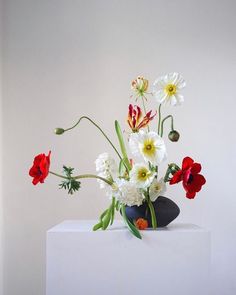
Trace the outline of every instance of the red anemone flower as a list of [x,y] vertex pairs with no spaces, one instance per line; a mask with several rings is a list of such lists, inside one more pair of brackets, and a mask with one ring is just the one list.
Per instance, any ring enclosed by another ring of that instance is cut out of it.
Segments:
[[45,154],[41,154],[37,155],[34,159],[33,166],[30,168],[29,173],[30,176],[33,177],[33,181],[31,182],[35,185],[39,183],[37,182],[44,183],[45,178],[48,176],[50,164],[50,158],[51,152],[50,150],[47,157]]
[[150,111],[143,117],[141,109],[139,106],[133,106],[131,103],[129,106],[128,117],[127,121],[129,125],[133,132],[138,132],[139,129],[146,127],[149,123],[155,116],[156,114],[152,115],[154,116],[151,115],[152,111]]
[[199,174],[201,170],[201,164],[197,163],[194,163],[194,160],[189,157],[185,157],[183,160],[182,165],[182,169],[178,170],[173,176],[169,183],[171,184],[171,185],[179,182],[182,181],[184,189],[185,189],[187,198],[192,199],[195,197],[196,193],[200,191],[202,186],[206,183],[206,181],[203,175]]

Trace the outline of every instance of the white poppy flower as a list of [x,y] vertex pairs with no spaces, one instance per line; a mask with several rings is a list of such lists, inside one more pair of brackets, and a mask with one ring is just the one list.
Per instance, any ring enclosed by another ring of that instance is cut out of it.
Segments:
[[133,155],[137,157],[142,156],[143,158],[146,162],[150,161],[153,165],[159,165],[166,157],[166,149],[164,141],[157,133],[152,131],[150,132],[146,132],[142,130],[141,130],[137,133],[133,133],[130,135],[129,142],[129,146],[131,151]]
[[149,187],[152,182],[154,178],[155,174],[149,170],[149,168],[146,164],[142,164],[138,163],[139,164],[135,164],[130,172],[130,181],[136,185],[136,187],[141,188],[145,188]]
[[181,105],[184,100],[183,96],[184,95],[180,94],[180,90],[186,86],[186,82],[185,81],[181,75],[175,72],[174,72],[161,77],[155,80],[154,84],[153,85],[153,93],[156,99],[160,104],[164,103],[173,106],[177,105]]
[[155,178],[152,183],[150,187],[149,192],[150,199],[153,203],[162,193],[163,195],[166,191],[166,185],[163,178],[162,177],[159,181]]

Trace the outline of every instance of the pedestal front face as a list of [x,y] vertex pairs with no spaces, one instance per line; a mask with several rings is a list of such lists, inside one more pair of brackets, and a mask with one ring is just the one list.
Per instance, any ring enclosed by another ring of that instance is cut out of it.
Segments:
[[155,230],[142,231],[143,240],[140,240],[132,236],[122,223],[117,221],[110,230],[93,232],[92,227],[97,221],[75,221],[66,221],[48,231],[47,236],[47,295],[146,295],[150,294],[169,295],[209,295],[208,285],[209,279],[210,247],[210,236],[209,232],[194,225],[184,224],[172,224],[166,228]]

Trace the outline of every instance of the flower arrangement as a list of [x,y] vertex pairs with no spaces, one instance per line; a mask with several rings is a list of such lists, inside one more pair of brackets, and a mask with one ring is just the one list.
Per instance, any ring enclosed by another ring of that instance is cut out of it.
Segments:
[[[201,169],[201,165],[189,157],[185,157],[182,161],[181,167],[174,163],[169,163],[164,176],[160,178],[159,171],[159,167],[167,159],[166,147],[164,139],[164,125],[167,120],[171,120],[171,129],[168,135],[169,141],[178,142],[180,135],[174,128],[174,119],[172,114],[162,118],[162,106],[166,105],[175,106],[181,105],[185,101],[181,92],[185,85],[185,81],[181,75],[177,73],[170,73],[155,80],[151,90],[149,90],[149,81],[141,76],[132,81],[131,86],[133,93],[131,97],[136,103],[141,102],[143,106],[130,104],[128,108],[127,125],[130,129],[128,136],[128,143],[129,149],[133,157],[128,157],[125,141],[118,121],[115,121],[115,129],[119,143],[119,150],[113,143],[106,134],[101,127],[88,117],[82,116],[75,125],[67,129],[61,128],[55,128],[55,134],[60,135],[73,129],[79,125],[82,120],[87,120],[94,125],[112,147],[118,159],[118,163],[107,153],[100,154],[95,162],[97,174],[81,174],[74,176],[74,168],[63,166],[63,174],[56,173],[50,170],[50,164],[51,150],[48,155],[40,154],[34,158],[33,165],[29,170],[29,174],[33,179],[32,184],[44,183],[49,174],[59,177],[63,181],[58,185],[69,192],[67,194],[72,194],[78,191],[83,178],[93,178],[97,180],[101,188],[106,190],[106,195],[111,199],[111,204],[101,215],[98,223],[94,225],[93,230],[103,229],[104,230],[114,222],[115,211],[120,212],[123,219],[128,228],[134,236],[141,239],[141,235],[139,230],[143,230],[149,227],[155,229],[159,226],[158,221],[158,210],[157,201],[166,192],[166,184],[172,185],[181,182],[186,193],[187,199],[193,199],[200,190],[206,181],[203,175],[200,174]],[[146,112],[146,104],[149,99],[154,99],[158,102],[158,107],[155,113],[151,110]],[[129,215],[129,209],[143,209],[142,214],[135,214],[135,218]],[[150,122],[157,118],[156,128],[150,131]]]

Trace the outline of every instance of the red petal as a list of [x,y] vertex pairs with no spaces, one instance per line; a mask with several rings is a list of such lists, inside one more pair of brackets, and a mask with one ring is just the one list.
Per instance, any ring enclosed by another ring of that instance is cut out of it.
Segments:
[[37,167],[35,165],[31,167],[29,171],[29,175],[32,177],[34,177],[38,175],[38,167],[37,169],[38,165]]
[[183,174],[183,182],[187,184],[188,184],[189,178],[191,174],[191,169],[188,169],[184,171]]
[[128,124],[132,130],[132,128],[133,128],[129,120],[127,120]]
[[182,179],[182,170],[180,170],[176,172],[173,176],[169,183],[170,185],[180,182]]
[[204,185],[206,181],[205,182],[205,178],[202,175],[198,174],[197,174],[193,176],[193,179],[191,183],[183,182],[183,186],[186,191],[191,193],[194,192],[199,192],[201,190],[202,186],[203,185]]
[[194,160],[193,159],[189,157],[185,157],[183,160],[182,165],[182,170],[186,170],[191,167],[194,162]]
[[34,159],[33,165],[37,165],[41,162],[42,158],[46,155],[44,154],[40,154],[38,155],[34,158]]
[[38,184],[39,180],[39,178],[34,178],[32,182],[34,185]]
[[153,111],[149,111],[146,115],[145,118],[146,116],[149,120],[151,116],[151,112]]
[[128,116],[128,120],[131,120],[132,118],[133,107],[131,103],[129,106]]
[[137,106],[137,120],[138,122],[142,114],[141,110],[139,106]]
[[188,199],[193,199],[195,197],[196,193],[194,192],[192,193],[188,192],[187,191],[186,196]]
[[202,186],[206,183],[206,181],[203,175],[199,174],[195,175],[194,174],[194,179],[195,179],[194,183],[196,188],[196,192],[199,192],[200,191]]
[[201,170],[201,164],[199,163],[193,163],[192,167],[191,168],[191,173],[194,174],[198,174]]

